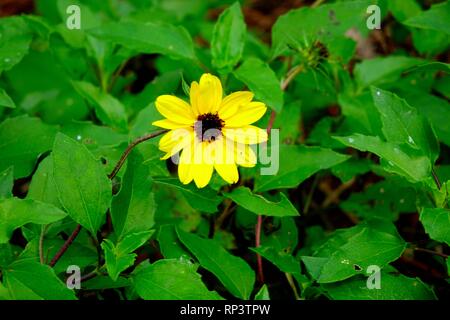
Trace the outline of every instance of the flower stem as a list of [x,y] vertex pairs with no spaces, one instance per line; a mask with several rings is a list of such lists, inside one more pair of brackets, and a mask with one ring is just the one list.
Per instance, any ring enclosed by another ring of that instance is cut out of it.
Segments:
[[116,165],[113,170],[108,176],[111,180],[115,177],[120,170],[132,149],[138,145],[139,144],[143,142],[158,136],[167,132],[169,130],[162,130],[155,132],[138,138],[131,143],[124,152]]

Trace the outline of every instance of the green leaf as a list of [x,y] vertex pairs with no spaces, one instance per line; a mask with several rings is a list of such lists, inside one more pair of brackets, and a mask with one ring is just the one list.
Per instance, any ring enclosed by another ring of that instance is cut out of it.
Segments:
[[14,180],[13,171],[13,167],[8,168],[2,172],[0,172],[0,200],[3,199],[12,197],[12,191]]
[[354,71],[355,78],[361,89],[369,86],[392,82],[400,78],[402,72],[411,68],[422,64],[427,61],[421,59],[403,56],[390,56],[386,57],[380,57],[368,60],[364,60],[360,63],[356,64]]
[[240,187],[235,189],[230,193],[225,193],[224,196],[232,200],[239,205],[248,210],[258,215],[275,216],[283,217],[284,216],[298,216],[299,214],[297,210],[283,193],[280,192],[279,195],[280,201],[276,202],[270,201],[262,196],[257,194],[253,194],[249,188],[245,187]]
[[121,188],[119,192],[113,199],[111,209],[111,216],[115,232],[120,239],[128,234],[142,231],[146,231],[152,228],[154,224],[154,216],[156,204],[154,198],[151,187],[152,185],[152,180],[150,176],[149,167],[143,163],[144,159],[138,150],[133,150],[129,156],[127,162],[127,169],[124,175]]
[[186,199],[189,204],[192,208],[208,213],[214,213],[218,211],[217,207],[222,201],[222,197],[218,196],[216,192],[209,188],[205,188],[199,189],[191,185],[184,185],[176,178],[156,177],[158,178],[154,178],[154,182],[158,184],[166,185],[181,191],[183,195]]
[[29,29],[22,17],[14,16],[0,19],[0,75],[4,70],[8,70],[21,61],[28,52],[32,37]]
[[6,92],[1,88],[0,89],[0,107],[15,108],[16,108],[16,106],[14,102]]
[[21,117],[9,118],[0,124],[0,170],[2,171],[14,165],[14,178],[19,178],[28,176],[32,171],[39,155],[51,149],[56,132],[56,127],[47,125],[37,118],[31,118],[27,116],[19,116]]
[[427,156],[434,163],[439,153],[439,146],[435,135],[431,127],[426,118],[419,114],[416,109],[409,106],[405,100],[401,99],[393,93],[376,88],[372,88],[372,94],[375,105],[381,115],[381,120],[383,125],[382,130],[387,141],[396,144],[406,144]]
[[446,1],[443,3],[433,5],[430,9],[408,19],[404,23],[406,25],[423,29],[429,29],[443,32],[450,35],[450,26],[448,22],[450,19],[450,2]]
[[278,18],[272,29],[272,57],[276,57],[280,55],[289,47],[297,50],[308,46],[318,40],[328,45],[340,43],[346,39],[346,32],[350,29],[355,28],[364,36],[369,31],[366,25],[367,16],[366,11],[369,5],[379,4],[379,1],[344,1],[335,3],[321,5],[315,8],[304,7],[290,11]]
[[297,186],[306,179],[315,173],[321,170],[330,168],[346,160],[350,157],[325,148],[300,146],[294,145],[280,145],[279,152],[279,172],[275,175],[262,175],[257,177],[255,184],[255,192],[261,192],[281,188],[291,188]]
[[181,243],[178,238],[174,225],[162,225],[159,230],[157,238],[161,252],[164,258],[169,259],[179,259],[183,257],[183,256],[188,257],[191,255],[183,248]]
[[228,72],[238,63],[241,58],[243,52],[245,41],[246,31],[246,27],[241,10],[239,2],[235,2],[234,4],[222,12],[217,21],[214,27],[213,35],[211,43],[211,52],[213,65],[218,69]]
[[402,92],[402,96],[404,96],[410,105],[416,108],[422,114],[427,117],[430,122],[433,126],[440,141],[444,143],[448,146],[450,146],[450,127],[447,120],[450,118],[450,109],[447,101],[436,96],[426,93],[419,91],[414,92]]
[[167,259],[159,260],[152,264],[147,264],[134,272],[132,278],[133,286],[139,296],[146,300],[216,300],[223,299],[214,291],[209,291],[202,281],[200,276],[196,271],[196,266],[188,261],[184,260]]
[[255,273],[244,260],[229,253],[214,240],[200,238],[199,236],[177,229],[178,236],[181,241],[194,255],[199,261],[201,266],[214,274],[229,291],[233,295],[241,299],[249,299],[251,293],[255,282]]
[[177,27],[169,24],[148,22],[145,23],[136,21],[120,21],[122,22],[111,23],[88,31],[100,39],[108,40],[141,53],[157,53],[176,58],[180,58],[195,59],[195,55],[192,40],[188,32],[182,27]]
[[332,299],[339,300],[435,300],[436,298],[432,290],[419,279],[411,278],[398,273],[393,273],[381,271],[380,277],[381,283],[381,289],[368,289],[367,284],[367,278],[360,276],[354,277],[344,281],[331,284],[325,284],[320,287],[325,289],[328,294]]
[[56,137],[52,153],[54,172],[53,174],[61,203],[68,213],[71,218],[94,234],[95,234],[103,223],[107,210],[110,206],[111,200],[111,182],[105,174],[100,162],[96,160],[86,147],[63,134],[59,133]]
[[280,271],[293,274],[299,275],[301,272],[300,266],[300,262],[295,259],[291,254],[283,252],[284,251],[279,251],[273,247],[269,246],[261,246],[256,248],[251,248],[251,250],[259,254],[266,259],[274,264]]
[[105,124],[121,130],[127,130],[127,116],[124,107],[121,102],[114,97],[107,93],[102,91],[90,83],[81,81],[74,81],[73,84],[75,88],[81,96],[88,100],[90,104],[94,106],[97,117]]
[[429,234],[430,238],[437,241],[444,242],[450,245],[450,210],[443,208],[424,208],[420,214],[420,219],[424,227],[426,232]]
[[400,257],[407,244],[403,241],[397,233],[387,232],[385,228],[367,224],[363,224],[351,228],[338,230],[334,232],[333,236],[314,252],[314,257],[328,258],[323,263],[317,281],[320,283],[328,283],[343,280],[353,276],[365,270],[371,265],[376,265],[381,268]]
[[52,157],[47,157],[40,163],[38,168],[34,174],[27,195],[27,199],[31,199],[40,201],[51,204],[57,207],[62,207],[58,197],[58,193],[54,179],[53,174],[53,161]]
[[15,229],[28,223],[43,224],[48,224],[63,219],[67,214],[56,207],[52,205],[29,199],[25,200],[14,198],[9,198],[7,199],[0,200],[0,243],[4,243],[8,241],[12,233]]
[[413,152],[413,150],[409,148],[405,148],[392,143],[382,141],[379,137],[367,136],[359,134],[355,134],[347,137],[333,137],[345,145],[352,147],[361,151],[370,151],[385,160],[383,167],[386,171],[398,174],[405,177],[410,181],[415,182],[419,182],[424,180],[430,175],[431,169],[431,164],[429,158],[422,156],[410,156]]
[[264,284],[255,296],[255,300],[270,300],[270,297],[267,285],[265,284]]
[[56,276],[54,272],[49,266],[41,264],[37,262],[25,260],[20,260],[10,265],[7,269],[4,270],[4,283],[6,288],[8,288],[11,298],[15,300],[75,300],[76,298],[73,291],[72,291]]
[[143,245],[150,238],[154,231],[146,231],[128,234],[121,240],[116,245],[108,239],[104,239],[101,246],[105,253],[105,258],[107,270],[112,280],[117,281],[120,273],[129,267],[132,266],[137,255],[132,252]]
[[283,93],[280,87],[280,82],[274,72],[269,66],[269,65],[256,58],[248,58],[243,63],[233,74],[241,81],[247,85],[250,90],[254,93],[256,98],[260,100],[277,112],[281,112],[284,102]]

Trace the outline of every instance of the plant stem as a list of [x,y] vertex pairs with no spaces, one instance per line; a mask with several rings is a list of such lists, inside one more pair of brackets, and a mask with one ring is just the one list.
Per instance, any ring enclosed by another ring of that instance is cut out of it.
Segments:
[[78,224],[74,231],[72,233],[63,245],[56,254],[51,261],[49,265],[51,267],[55,266],[55,265],[66,251],[67,251],[68,248],[72,243],[78,235],[81,230],[81,225]]
[[290,286],[291,287],[293,292],[296,299],[297,300],[301,300],[301,298],[298,293],[294,280],[291,274],[289,273],[285,273],[286,278]]
[[443,253],[442,253],[435,251],[423,248],[413,248],[413,250],[417,251],[424,252],[432,254],[437,255],[446,259],[449,257],[449,256]]
[[169,131],[167,130],[161,130],[156,132],[155,132],[138,138],[131,143],[126,149],[122,155],[120,159],[116,165],[113,170],[108,176],[108,178],[112,180],[117,174],[120,170],[132,149],[141,143],[165,133]]
[[43,264],[45,263],[43,248],[43,245],[45,234],[48,228],[48,225],[44,225],[41,227],[41,231],[39,239],[39,253],[40,263]]
[[442,186],[440,181],[439,178],[434,170],[434,168],[432,168],[431,172],[436,185],[438,188],[440,190]]
[[[257,223],[255,227],[255,246],[256,248],[260,247],[261,236],[262,222],[263,218],[262,215],[258,215],[257,219]],[[259,281],[264,284],[264,276],[262,262],[262,258],[260,254],[257,254],[256,257],[257,257],[258,275]]]

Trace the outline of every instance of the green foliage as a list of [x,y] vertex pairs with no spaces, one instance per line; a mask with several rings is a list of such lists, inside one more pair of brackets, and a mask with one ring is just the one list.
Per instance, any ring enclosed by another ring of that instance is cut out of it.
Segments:
[[152,300],[156,299],[161,300],[216,300],[221,298],[216,292],[208,290],[202,282],[200,276],[196,271],[197,267],[189,261],[172,259],[165,259],[157,261],[153,264],[147,264],[139,268],[133,275],[132,279],[134,288],[139,296],[144,299]]
[[111,198],[111,183],[106,176],[101,165],[88,150],[87,148],[74,140],[59,132],[55,139],[52,155],[53,161],[53,171],[54,179],[60,200],[62,205],[67,211],[70,217],[94,234],[96,233],[104,221],[107,208],[110,206]]
[[[35,0],[32,12],[22,13],[18,2],[12,2],[0,17],[0,300],[21,299],[59,300],[216,299],[268,300],[273,299],[428,300],[448,298],[450,227],[449,193],[450,179],[450,66],[447,59],[450,46],[450,1],[401,0],[303,1],[299,8],[292,2],[262,1],[132,0],[111,1],[63,0]],[[163,160],[161,128],[151,124],[162,119],[155,102],[160,95],[174,95],[190,104],[190,85],[206,73],[219,77],[224,97],[236,91],[252,91],[254,99],[267,105],[267,112],[254,125],[269,133],[267,142],[252,146],[257,165],[238,165],[239,181],[229,185],[215,171],[208,186],[198,189],[194,183],[184,184],[179,180],[177,161]],[[379,6],[381,29],[371,31],[366,22],[373,16],[368,6]],[[69,4],[80,7],[80,29],[67,27],[77,18],[67,11]],[[67,281],[81,275],[81,289],[70,289]],[[379,277],[379,289],[369,285]],[[81,271],[70,274],[74,265]]]

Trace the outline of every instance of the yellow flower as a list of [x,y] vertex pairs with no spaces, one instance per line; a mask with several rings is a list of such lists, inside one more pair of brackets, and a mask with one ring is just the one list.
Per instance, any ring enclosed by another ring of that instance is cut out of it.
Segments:
[[198,84],[195,80],[190,86],[190,104],[175,96],[169,95],[163,95],[158,97],[155,104],[157,109],[166,119],[155,121],[152,125],[171,130],[160,139],[159,148],[166,153],[161,159],[167,159],[181,152],[178,165],[178,174],[181,182],[188,185],[193,179],[199,189],[209,184],[214,168],[227,183],[236,183],[239,178],[237,166],[250,167],[256,165],[256,156],[250,145],[267,141],[267,135],[266,131],[250,124],[258,120],[263,116],[267,109],[264,103],[252,101],[253,93],[246,91],[235,92],[223,98],[223,92],[221,82],[217,77],[210,74],[203,74]]

